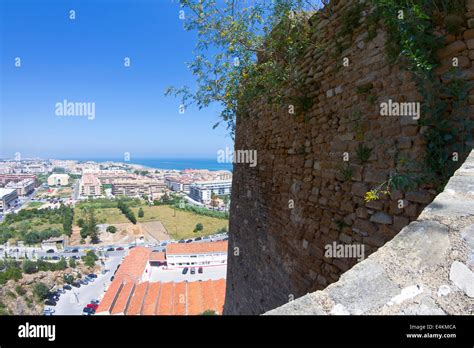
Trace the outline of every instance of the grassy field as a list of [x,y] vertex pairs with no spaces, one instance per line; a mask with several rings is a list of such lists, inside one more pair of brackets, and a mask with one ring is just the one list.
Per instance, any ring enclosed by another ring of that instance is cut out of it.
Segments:
[[27,207],[24,209],[30,209],[39,208],[45,203],[34,201],[29,203],[28,203]]
[[10,227],[17,229],[21,229],[23,224],[28,224],[30,225],[32,230],[38,231],[42,231],[48,229],[56,229],[62,231],[63,231],[63,225],[60,223],[54,223],[52,224],[38,218],[32,218],[34,219],[30,219],[17,222],[11,224]]
[[[166,229],[173,239],[193,238],[199,236],[214,234],[217,230],[228,226],[227,220],[204,216],[189,212],[176,210],[176,214],[173,208],[165,205],[160,206],[142,206],[144,213],[144,218],[138,218],[138,207],[130,207],[137,218],[138,222],[145,222],[160,221]],[[118,208],[95,208],[94,210],[98,223],[114,224],[123,223],[129,223],[129,220],[122,214]],[[86,219],[86,215],[81,210],[76,208],[74,216],[74,225],[77,225],[77,220],[80,218]],[[203,230],[197,233],[193,232],[197,223],[203,224]]]
[[[130,221],[122,214],[118,208],[96,208],[94,210],[95,216],[99,224],[100,223],[105,223],[109,224],[120,223],[126,223]],[[79,209],[75,209],[74,220],[74,225],[77,225],[77,220],[80,218],[86,219],[86,215]]]
[[[227,220],[198,215],[190,212],[176,210],[176,213],[171,207],[164,205],[160,206],[143,206],[144,214],[144,218],[138,218],[138,208],[132,208],[139,222],[144,222],[160,220],[170,235],[175,239],[190,238],[205,235],[214,234],[219,228],[228,227],[228,222]],[[195,233],[193,231],[197,223],[202,223],[204,228],[202,231]]]

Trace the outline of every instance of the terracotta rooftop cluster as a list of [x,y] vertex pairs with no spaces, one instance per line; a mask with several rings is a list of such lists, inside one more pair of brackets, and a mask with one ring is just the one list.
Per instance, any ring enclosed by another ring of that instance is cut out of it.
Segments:
[[[223,310],[226,284],[225,279],[188,282],[141,282],[143,273],[149,261],[165,261],[166,255],[162,252],[153,252],[149,249],[144,247],[134,247],[130,252],[119,267],[111,284],[95,313],[99,314],[150,315],[198,315],[207,310],[212,310],[221,315]],[[167,253],[180,254],[219,252],[227,251],[227,241],[199,243],[182,243],[170,244],[167,248]]]
[[139,283],[114,281],[104,297],[97,310],[96,314],[129,315],[199,315],[208,310],[212,310],[218,314],[222,314],[224,304],[225,292],[225,279],[214,280],[187,282],[145,282]]

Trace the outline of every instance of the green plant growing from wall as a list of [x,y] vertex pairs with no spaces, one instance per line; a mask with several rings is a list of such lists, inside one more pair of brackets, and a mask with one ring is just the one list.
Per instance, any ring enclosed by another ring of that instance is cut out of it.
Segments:
[[340,30],[338,34],[342,36],[352,35],[353,31],[357,29],[361,25],[360,21],[362,17],[361,14],[365,7],[366,6],[362,3],[357,2],[349,8],[343,13],[342,18],[342,25]]
[[[451,159],[452,152],[459,144],[459,138],[456,133],[457,126],[454,117],[465,102],[467,93],[461,93],[459,89],[459,83],[454,81],[446,86],[439,79],[432,70],[439,64],[437,52],[443,45],[443,38],[434,34],[435,19],[437,14],[459,14],[465,11],[465,4],[463,0],[445,1],[436,0],[432,1],[372,0],[376,13],[381,19],[389,36],[386,42],[386,49],[389,60],[393,63],[398,63],[405,69],[412,72],[414,80],[423,99],[421,107],[423,117],[418,121],[425,129],[423,134],[427,142],[425,157],[423,163],[424,180],[432,183],[438,190],[442,189],[442,185],[453,172],[456,165]],[[450,95],[452,100],[447,100],[441,95]],[[451,118],[445,116],[450,112]]]
[[343,181],[347,182],[352,180],[353,174],[353,169],[347,162],[344,164],[339,166],[338,171]]
[[197,81],[197,89],[192,89],[187,86],[179,87],[169,87],[164,94],[179,97],[184,108],[194,104],[200,109],[216,103],[221,107],[220,120],[214,127],[224,123],[233,136],[236,117],[246,117],[256,100],[287,109],[291,103],[295,106],[295,114],[302,114],[312,106],[312,100],[308,96],[304,80],[296,67],[300,66],[308,50],[318,50],[322,47],[311,39],[314,25],[307,20],[311,12],[321,8],[321,1],[313,0],[277,0],[273,1],[257,0],[250,3],[245,0],[226,1],[180,0],[180,6],[184,14],[182,18],[185,30],[194,31],[197,35],[197,42],[194,59],[188,66]]
[[361,143],[360,142],[356,150],[356,156],[358,160],[361,164],[365,164],[369,159],[372,153],[372,149],[368,147]]
[[417,184],[413,177],[409,175],[395,172],[391,172],[387,180],[376,187],[367,192],[364,197],[365,201],[368,202],[377,200],[383,198],[383,196],[388,195],[394,190],[406,191],[411,190],[416,188]]

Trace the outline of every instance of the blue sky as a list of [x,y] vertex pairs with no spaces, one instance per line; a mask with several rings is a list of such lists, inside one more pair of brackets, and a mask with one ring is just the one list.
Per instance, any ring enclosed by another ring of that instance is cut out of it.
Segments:
[[[0,84],[0,158],[13,157],[15,152],[20,152],[23,158],[33,156],[54,158],[120,158],[125,151],[137,158],[153,157],[200,158],[215,158],[217,150],[234,145],[224,126],[213,130],[212,125],[218,121],[219,108],[215,107],[201,111],[189,109],[183,114],[178,113],[179,100],[164,96],[164,89],[169,86],[194,85],[194,80],[185,63],[191,61],[196,38],[194,33],[186,32],[178,15],[179,7],[177,1],[167,0],[40,0],[0,0],[0,57],[1,61]],[[96,115],[93,121],[84,117],[60,117],[55,115],[55,104],[64,100],[75,102],[96,102]],[[131,57],[131,67],[126,69],[123,65],[124,57]],[[69,10],[76,10],[76,20],[69,20]],[[22,67],[15,68],[15,57],[21,57]]]

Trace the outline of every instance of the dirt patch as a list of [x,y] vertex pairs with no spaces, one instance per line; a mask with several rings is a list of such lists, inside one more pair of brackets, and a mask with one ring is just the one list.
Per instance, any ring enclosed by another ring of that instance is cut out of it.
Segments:
[[170,235],[169,235],[167,230],[166,229],[160,221],[150,221],[152,222],[147,222],[141,223],[142,228],[145,233],[145,238],[155,242],[170,239]]
[[[101,242],[95,245],[125,244],[132,243],[141,238],[146,242],[156,242],[160,240],[164,240],[170,238],[164,226],[158,220],[153,222],[139,223],[135,225],[131,223],[110,224],[117,228],[117,232],[113,233],[106,232],[102,227],[99,236]],[[85,244],[81,244],[80,228],[74,225],[72,234],[69,241],[69,245],[73,246],[86,245],[90,244],[88,237]]]

